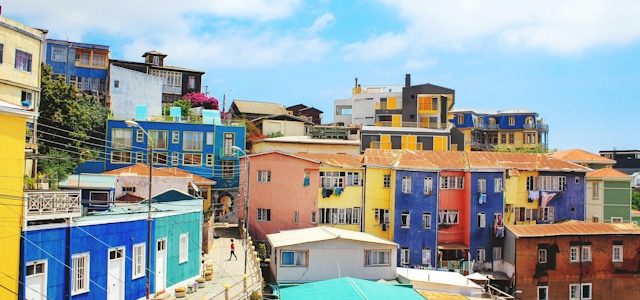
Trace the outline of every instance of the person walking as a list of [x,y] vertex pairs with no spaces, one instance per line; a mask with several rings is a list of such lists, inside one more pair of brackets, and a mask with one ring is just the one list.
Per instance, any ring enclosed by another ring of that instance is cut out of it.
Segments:
[[230,256],[228,260],[231,260],[232,255],[234,258],[235,256],[235,260],[237,260],[237,257],[235,253],[235,246],[234,241],[235,240],[231,239],[230,250]]

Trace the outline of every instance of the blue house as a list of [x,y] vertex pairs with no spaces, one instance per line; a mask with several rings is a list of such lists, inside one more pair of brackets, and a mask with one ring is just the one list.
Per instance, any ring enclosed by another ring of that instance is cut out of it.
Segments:
[[581,172],[562,172],[540,171],[538,179],[539,193],[539,210],[537,223],[545,224],[546,223],[556,223],[569,220],[576,220],[585,221],[585,202],[586,188],[585,173]]
[[504,203],[504,172],[471,170],[471,192],[470,229],[470,241],[469,250],[473,259],[477,261],[488,262],[502,259],[502,234]]
[[80,91],[97,96],[105,105],[109,94],[108,88],[109,46],[65,41],[61,40],[47,39],[46,54],[47,52],[46,64],[52,67],[53,74],[64,78],[67,83],[76,86]]
[[431,172],[396,170],[396,187],[401,187],[395,189],[394,230],[394,241],[399,244],[400,249],[397,260],[399,266],[408,265],[436,266],[438,249],[437,244],[438,189],[438,177],[437,172]]

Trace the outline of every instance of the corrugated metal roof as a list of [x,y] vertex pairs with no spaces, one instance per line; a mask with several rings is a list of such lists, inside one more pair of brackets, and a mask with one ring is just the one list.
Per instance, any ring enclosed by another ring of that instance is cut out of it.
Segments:
[[640,235],[640,227],[632,223],[588,223],[580,221],[568,221],[563,223],[551,224],[521,225],[506,225],[507,229],[513,233],[517,238],[538,237],[562,236],[571,235],[578,235],[582,236],[591,235]]
[[285,107],[281,104],[268,102],[264,102],[245,100],[237,100],[237,99],[233,101],[240,113],[249,114],[273,115],[286,114],[288,113]]
[[254,143],[266,142],[283,143],[290,143],[313,144],[327,144],[346,145],[359,146],[361,141],[357,140],[331,139],[315,139],[309,136],[283,136],[281,137],[267,138],[256,141]]
[[555,158],[576,163],[584,163],[607,164],[615,165],[615,160],[610,159],[581,149],[570,149],[566,150],[563,150],[552,153],[549,155]]
[[427,299],[430,300],[466,300],[470,299],[463,295],[459,294],[454,294],[439,292],[434,292],[430,291],[420,290],[419,293]]
[[321,163],[337,167],[348,168],[362,168],[362,155],[348,154],[341,153],[337,154],[306,153],[296,153],[297,157],[298,156],[309,159],[322,162]]
[[[174,177],[191,178],[194,184],[203,185],[214,185],[215,181],[206,178],[186,171],[175,167],[167,167],[159,168],[153,167],[153,176],[163,177],[161,176],[170,177]],[[123,167],[102,173],[102,174],[122,176],[144,176],[149,174],[149,169],[148,165],[144,164],[135,164],[135,165]]]
[[59,187],[70,188],[90,188],[107,189],[111,189],[115,188],[116,183],[117,179],[115,175],[95,174],[86,174],[73,174],[68,176],[67,179],[59,183]]
[[302,229],[287,230],[272,234],[268,234],[267,237],[272,247],[278,247],[301,244],[336,239],[344,239],[372,243],[398,246],[394,242],[379,238],[370,234],[324,226],[320,226],[318,227],[314,227]]
[[415,300],[425,300],[422,296],[411,287],[403,286],[398,286],[348,277],[339,278],[309,283],[280,289],[280,299],[285,300],[351,300],[355,299],[370,300],[388,300],[392,299]]
[[618,170],[608,167],[589,172],[586,176],[589,178],[601,178],[608,179],[606,178],[615,179],[625,179],[631,181],[632,177]]
[[393,165],[401,156],[403,150],[392,150],[370,149],[366,149],[365,152],[363,161],[365,165],[384,166],[389,167]]
[[405,150],[398,161],[393,166],[402,169],[438,170],[444,169],[451,170],[463,170],[468,168],[467,160],[464,152],[460,152],[454,151],[450,152],[436,151],[421,151]]

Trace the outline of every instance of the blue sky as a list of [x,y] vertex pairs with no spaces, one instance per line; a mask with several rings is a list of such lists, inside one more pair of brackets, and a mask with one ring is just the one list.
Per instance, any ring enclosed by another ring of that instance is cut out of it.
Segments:
[[456,108],[472,108],[497,110],[519,108],[537,111],[550,126],[550,147],[560,149],[580,147],[591,151],[613,148],[640,148],[640,17],[640,4],[635,1],[573,0],[565,1],[517,1],[495,0],[480,1],[384,0],[361,1],[245,0],[193,0],[180,3],[167,0],[149,1],[77,1],[71,0],[49,1],[22,0],[3,4],[3,15],[50,31],[48,37],[111,45],[112,58],[135,60],[146,50],[155,49],[168,54],[167,64],[186,66],[206,71],[204,82],[210,93],[220,99],[225,92],[232,98],[280,102],[286,105],[301,103],[315,106],[324,111],[324,121],[331,121],[333,99],[349,97],[355,76],[364,85],[402,85],[405,73],[411,73],[413,83],[431,83],[456,89]]

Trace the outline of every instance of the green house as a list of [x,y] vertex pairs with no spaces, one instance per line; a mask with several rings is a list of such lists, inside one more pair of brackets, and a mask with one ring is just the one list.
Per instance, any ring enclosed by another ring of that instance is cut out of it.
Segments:
[[631,222],[631,183],[632,177],[615,169],[606,167],[587,173],[586,178],[587,185],[586,190],[586,221],[597,222]]

